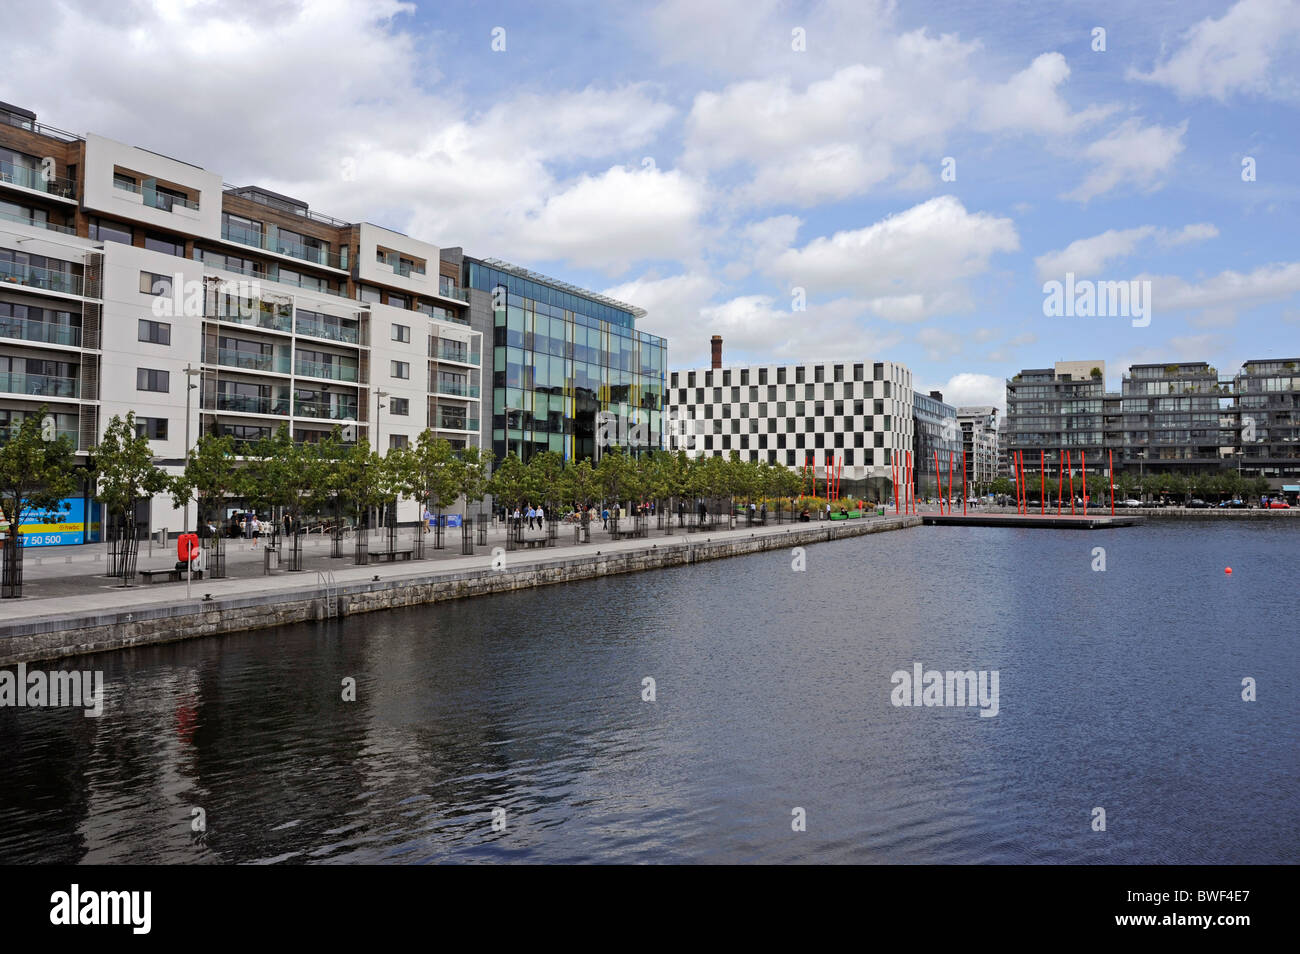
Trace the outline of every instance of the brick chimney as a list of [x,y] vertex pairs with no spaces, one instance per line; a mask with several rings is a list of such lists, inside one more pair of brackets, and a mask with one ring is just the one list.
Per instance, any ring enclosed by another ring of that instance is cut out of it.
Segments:
[[713,335],[711,339],[712,362],[710,366],[714,369],[720,369],[722,366],[722,344],[723,340],[720,335]]

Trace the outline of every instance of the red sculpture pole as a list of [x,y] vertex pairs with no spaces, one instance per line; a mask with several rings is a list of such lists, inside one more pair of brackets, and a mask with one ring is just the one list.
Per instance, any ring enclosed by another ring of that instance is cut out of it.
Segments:
[[1088,498],[1086,488],[1086,450],[1081,450],[1081,473],[1082,485],[1083,507],[1083,513],[1085,517],[1087,516],[1088,502]]
[[1066,452],[1066,460],[1069,482],[1069,486],[1071,494],[1071,516],[1075,515],[1075,501],[1073,489],[1073,474],[1071,453],[1068,449]]
[[1045,451],[1040,448],[1040,515],[1045,515]]
[[965,451],[963,447],[962,467],[963,481],[963,492],[962,496],[963,504],[963,516],[967,515],[967,492],[966,471],[965,462],[966,464]]
[[951,515],[953,510],[952,498],[953,492],[953,467],[954,465],[952,452],[950,450],[949,473],[948,498],[948,505],[949,515]]
[[943,495],[942,474],[939,465],[939,460],[937,456],[937,449],[934,449],[934,456],[936,471],[936,481],[939,510],[941,516],[944,512]]
[[895,510],[897,516],[900,512],[898,477],[898,463],[896,454],[891,454],[891,461],[893,480],[893,487],[895,499]]
[[1111,516],[1114,516],[1114,509],[1115,505],[1114,500],[1113,460],[1113,450],[1108,450],[1108,474],[1110,489],[1110,502]]
[[1058,450],[1058,517],[1062,512],[1063,495],[1065,486],[1064,463],[1064,450]]

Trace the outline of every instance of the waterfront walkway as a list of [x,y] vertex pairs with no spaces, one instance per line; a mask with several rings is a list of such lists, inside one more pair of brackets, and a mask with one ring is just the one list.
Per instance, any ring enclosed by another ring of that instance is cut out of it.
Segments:
[[[597,521],[592,525],[589,544],[574,544],[573,524],[560,524],[554,547],[539,546],[508,551],[505,528],[496,524],[488,530],[486,546],[476,546],[473,556],[461,553],[461,531],[455,527],[444,537],[445,549],[434,550],[432,536],[426,537],[425,559],[355,566],[352,539],[345,539],[341,558],[331,558],[329,538],[312,537],[303,547],[303,571],[264,573],[264,541],[254,548],[249,540],[226,540],[226,578],[193,580],[187,601],[185,580],[123,586],[120,580],[105,577],[106,549],[102,543],[72,548],[31,549],[25,552],[23,598],[0,601],[0,635],[14,624],[192,604],[198,609],[206,594],[213,598],[266,598],[324,586],[321,574],[331,574],[334,587],[373,581],[398,581],[496,569],[534,567],[592,556],[732,541],[820,528],[849,530],[849,525],[896,524],[891,515],[850,520],[776,523],[771,515],[767,525],[746,526],[745,517],[736,517],[736,528],[692,532],[675,525],[670,536],[652,516],[647,537],[613,540]],[[139,570],[173,568],[177,559],[174,539],[165,547],[142,542],[138,562]],[[387,550],[388,534],[379,530],[369,536],[370,553]],[[412,550],[412,529],[398,533],[397,550]],[[524,541],[544,541],[544,531],[524,527]],[[632,520],[623,520],[619,529],[631,529]]]

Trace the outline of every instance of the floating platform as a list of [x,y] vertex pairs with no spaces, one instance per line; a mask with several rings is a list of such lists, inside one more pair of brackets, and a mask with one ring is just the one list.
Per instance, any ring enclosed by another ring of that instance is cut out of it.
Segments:
[[1106,529],[1139,525],[1145,522],[1145,517],[1138,515],[1081,515],[984,513],[952,514],[922,513],[921,519],[924,526],[974,526],[1085,530]]

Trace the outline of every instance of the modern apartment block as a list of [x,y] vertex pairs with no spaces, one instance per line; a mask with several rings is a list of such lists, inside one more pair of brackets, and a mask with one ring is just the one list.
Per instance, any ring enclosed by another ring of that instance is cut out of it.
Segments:
[[1248,477],[1265,477],[1275,488],[1294,493],[1300,480],[1300,359],[1250,359],[1236,374],[1224,375],[1206,361],[1136,364],[1127,369],[1118,393],[1105,391],[1103,362],[1059,362],[1054,369],[1026,369],[1007,382],[1010,451],[1023,450],[1027,472],[1037,472],[1040,448],[1046,451],[1050,473],[1060,466],[1057,451],[1070,448],[1073,467],[1080,467],[1079,450],[1086,452],[1088,470],[1103,475],[1113,454],[1115,469],[1137,473],[1200,473],[1231,468]]
[[712,367],[671,372],[669,386],[669,450],[684,449],[689,457],[728,456],[734,449],[743,460],[764,461],[800,470],[810,463],[821,485],[840,459],[845,493],[870,493],[882,500],[893,482],[892,465],[900,453],[914,450],[914,403],[911,371],[901,364],[884,361],[818,362],[794,365],[721,366],[721,340],[715,337]]
[[1068,450],[1071,466],[1078,469],[1082,458],[1090,471],[1104,472],[1107,425],[1106,416],[1105,361],[1056,362],[1053,368],[1023,370],[1007,382],[1007,452],[1013,456],[1021,452],[1026,473],[1037,473],[1045,459],[1049,473],[1055,473]]
[[[344,222],[310,209],[306,203],[261,188],[224,186],[221,176],[195,165],[93,135],[79,136],[41,125],[30,111],[0,104],[0,421],[15,422],[45,406],[83,455],[98,441],[110,417],[132,411],[165,468],[176,469],[199,434],[229,434],[241,442],[255,440],[286,423],[297,441],[316,441],[339,425],[348,440],[365,439],[381,450],[410,443],[427,427],[459,446],[480,443],[481,333],[472,328],[457,265],[445,262],[438,247],[377,226]],[[136,521],[143,528],[180,530],[182,516],[162,497],[143,505]],[[400,519],[414,519],[414,504],[407,504]]]
[[948,493],[950,455],[955,462],[952,481],[955,486],[960,487],[962,480],[963,433],[959,425],[956,408],[944,402],[942,392],[934,391],[924,394],[918,391],[913,394],[915,448],[914,493],[919,496],[937,496],[940,482],[936,477],[936,454],[944,492]]
[[997,478],[998,434],[998,412],[995,406],[962,406],[957,408],[957,420],[960,428],[962,448],[966,458],[966,477],[971,493],[985,490],[984,486]]
[[459,258],[469,297],[471,326],[492,342],[492,416],[490,433],[484,433],[499,461],[510,451],[525,461],[538,452],[554,451],[566,461],[599,458],[601,438],[623,446],[633,454],[663,447],[666,340],[635,328],[645,310],[496,259]]

